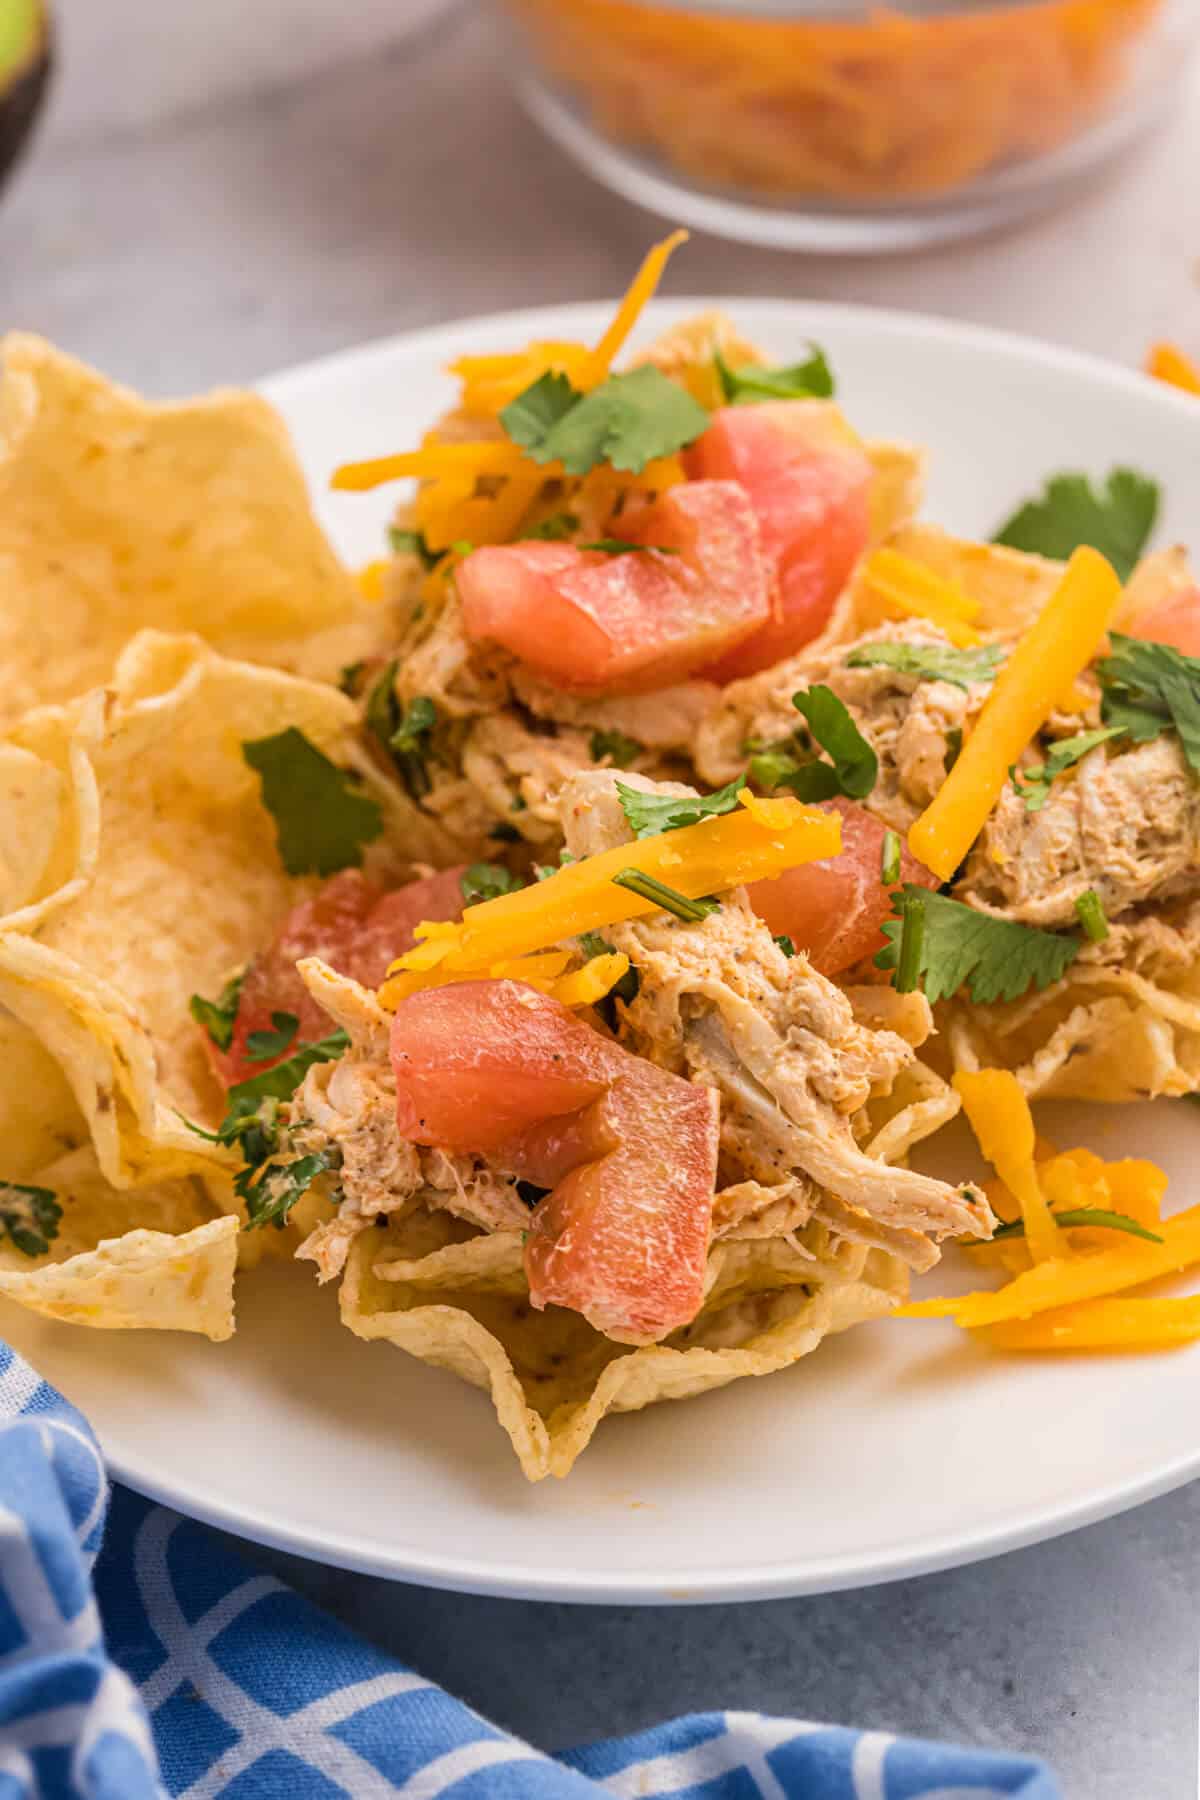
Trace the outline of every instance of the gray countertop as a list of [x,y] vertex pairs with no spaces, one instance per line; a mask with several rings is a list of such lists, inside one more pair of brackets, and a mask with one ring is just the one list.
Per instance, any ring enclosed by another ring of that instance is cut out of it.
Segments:
[[[579,177],[542,143],[505,88],[493,29],[474,7],[431,0],[367,0],[350,10],[311,0],[212,0],[202,9],[163,7],[148,0],[61,0],[63,67],[47,127],[0,209],[0,323],[39,330],[118,375],[163,393],[248,377],[374,336],[477,311],[613,292],[651,235],[649,219]],[[355,1627],[446,1684],[482,1711],[545,1747],[628,1731],[676,1710],[717,1707],[754,1708],[1036,1750],[1057,1765],[1071,1800],[1188,1800],[1196,1793],[1197,1572],[1200,1484],[1103,1525],[968,1569],[864,1592],[790,1602],[683,1610],[538,1606],[405,1589],[249,1550]],[[674,290],[834,297],[916,308],[1006,326],[1134,362],[1155,336],[1200,344],[1200,91],[1083,200],[1018,232],[929,254],[884,260],[788,258],[697,238],[670,275]]]

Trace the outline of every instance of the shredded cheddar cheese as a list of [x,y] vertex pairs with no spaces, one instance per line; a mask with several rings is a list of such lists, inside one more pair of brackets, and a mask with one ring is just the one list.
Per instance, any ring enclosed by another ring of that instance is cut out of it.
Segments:
[[1159,16],[1159,0],[1032,0],[1032,4],[910,11],[883,6],[813,17],[787,7],[681,6],[662,0],[507,0],[546,71],[606,136],[701,183],[760,194],[859,200],[942,193],[1057,148],[1093,122],[1134,74],[1138,44]]
[[1026,1241],[1035,1263],[1067,1252],[1041,1186],[1035,1162],[1036,1134],[1029,1104],[1015,1076],[1009,1070],[987,1069],[974,1072],[958,1071],[952,1080],[982,1151],[1019,1204],[1026,1229]]
[[[512,541],[548,482],[562,479],[561,465],[533,463],[520,446],[499,435],[494,421],[508,404],[549,370],[564,373],[577,390],[586,392],[604,380],[659,283],[670,256],[687,238],[687,231],[676,231],[650,250],[599,342],[593,347],[577,342],[537,341],[514,353],[461,357],[450,366],[461,382],[460,412],[480,421],[480,437],[468,442],[441,443],[436,431],[428,433],[418,449],[341,465],[334,473],[331,486],[338,491],[365,492],[398,479],[414,478],[421,482],[414,507],[414,520],[431,551],[446,550],[459,541],[488,546]],[[672,455],[650,464],[636,477],[600,467],[570,485],[563,504],[568,507],[575,492],[583,492],[607,516],[632,491],[654,495],[685,478],[679,458]]]
[[[615,884],[615,876],[633,868],[694,899],[783,873],[784,869],[837,855],[841,847],[841,819],[789,799],[764,803],[751,797],[736,812],[614,848],[565,866],[540,883],[467,908],[460,922],[447,930],[424,924],[417,928],[418,943],[391,966],[383,997],[395,1004],[411,977],[421,986],[426,978],[488,974],[584,933],[653,912],[656,903]],[[754,808],[771,808],[765,820]],[[620,979],[624,966],[611,977]]]
[[1200,395],[1200,366],[1171,343],[1161,342],[1153,345],[1147,357],[1146,370],[1151,376],[1191,394]]
[[1004,786],[1009,770],[1055,708],[1063,694],[1096,655],[1121,596],[1121,586],[1113,569],[1097,551],[1084,546],[1074,551],[1058,587],[1002,668],[958,759],[931,804],[909,830],[910,851],[943,881],[949,880],[982,829]]
[[926,566],[888,547],[874,551],[863,566],[862,577],[871,591],[885,603],[890,615],[926,618],[939,627],[956,647],[968,648],[981,642],[979,635],[972,627],[980,612],[980,605],[955,584],[938,576]]
[[1025,1320],[1013,1320],[977,1330],[973,1335],[993,1348],[1005,1350],[1096,1350],[1164,1348],[1200,1339],[1200,1295],[1174,1298],[1102,1298],[1056,1309]]

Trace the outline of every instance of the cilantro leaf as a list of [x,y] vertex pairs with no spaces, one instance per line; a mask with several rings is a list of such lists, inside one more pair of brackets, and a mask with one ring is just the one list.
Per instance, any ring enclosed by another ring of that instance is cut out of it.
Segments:
[[552,460],[549,455],[537,456],[537,450],[549,433],[570,413],[582,397],[566,375],[558,371],[548,370],[502,410],[499,416],[502,427],[511,440],[530,452],[539,461]]
[[43,1255],[48,1251],[50,1243],[57,1237],[62,1208],[53,1191],[42,1187],[4,1181],[0,1181],[0,1240],[6,1237],[17,1251],[32,1258]]
[[369,691],[364,712],[366,726],[387,754],[413,798],[419,800],[430,791],[431,784],[426,765],[427,740],[437,721],[436,706],[427,696],[415,696],[405,712],[401,709],[395,690],[398,661],[394,659],[386,664]]
[[350,698],[356,698],[358,694],[360,681],[366,665],[364,661],[360,660],[343,666],[340,671],[337,684],[340,690]]
[[362,862],[362,845],[380,835],[383,827],[382,813],[375,801],[358,791],[355,778],[338,768],[298,728],[290,727],[281,732],[242,744],[243,759],[259,776],[263,804],[275,819],[279,853],[285,870],[292,875],[315,873],[325,876]]
[[[751,780],[765,792],[770,793],[780,787],[793,785],[802,775],[802,771],[814,765],[814,758],[809,754],[798,754],[799,747],[794,740],[788,739],[762,748],[751,757],[747,772]],[[826,769],[833,782],[830,792],[836,792],[836,775],[825,765],[820,765]]]
[[787,934],[775,935],[773,940],[784,956],[789,959],[793,958],[797,953],[793,939]]
[[638,840],[693,825],[703,820],[729,813],[737,807],[739,795],[747,780],[745,773],[709,796],[682,796],[647,793],[617,782],[616,789],[627,823]]
[[631,553],[646,553],[654,551],[664,555],[678,556],[679,551],[671,546],[640,543],[613,537],[610,537],[579,545],[580,550],[598,552],[612,556]]
[[[826,686],[818,684],[793,696],[793,704],[805,719],[812,737],[831,759],[833,768],[814,762],[786,783],[803,799],[821,799],[839,793],[855,798],[863,798],[872,791],[878,776],[878,758],[858,729],[844,703]],[[835,778],[836,785],[829,787],[830,776]]]
[[1156,481],[1132,469],[1119,467],[1112,470],[1102,488],[1094,488],[1085,473],[1064,473],[1048,478],[1041,495],[1026,502],[1004,523],[992,539],[995,543],[1065,561],[1080,544],[1092,545],[1109,559],[1122,582],[1127,580],[1154,527],[1161,493]]
[[1079,952],[1083,944],[1078,936],[1052,933],[1007,920],[995,919],[947,896],[908,883],[893,894],[893,908],[897,916],[881,926],[890,943],[874,957],[876,966],[885,970],[897,969],[906,909],[921,901],[925,923],[917,973],[924,978],[924,990],[931,1003],[953,996],[965,985],[972,1000],[979,1004],[1016,1000],[1032,986],[1040,990],[1057,981]]
[[584,395],[576,391],[566,377],[549,371],[501,411],[500,421],[509,437],[523,447],[537,464],[560,461],[568,474],[580,476],[604,461],[621,472],[640,473],[650,461],[675,452],[701,435],[709,421],[709,414],[683,389],[649,364],[612,377]]
[[192,1018],[207,1034],[214,1045],[223,1052],[227,1052],[231,1044],[245,971],[243,969],[225,983],[217,1000],[210,1001],[194,993],[189,1000],[189,1010]]
[[570,539],[574,532],[580,528],[581,521],[577,515],[568,511],[561,511],[544,519],[522,534],[522,540],[547,541],[564,541]]
[[292,1210],[318,1176],[335,1165],[332,1156],[325,1152],[315,1152],[288,1163],[269,1162],[243,1169],[234,1182],[235,1191],[246,1202],[247,1220],[244,1229],[249,1230],[271,1225],[280,1230],[284,1228]]
[[415,556],[427,571],[432,570],[440,559],[442,553],[430,549],[421,531],[412,529],[390,526],[387,534],[390,547],[394,554],[407,554]]
[[476,863],[467,868],[460,878],[460,886],[465,904],[471,905],[492,899],[501,895],[521,890],[526,884],[522,878],[513,874],[503,866],[486,863]]
[[743,404],[775,399],[830,398],[834,392],[834,380],[824,352],[810,341],[810,355],[805,362],[789,366],[767,367],[750,364],[731,369],[719,349],[714,348],[713,360],[724,398],[728,403]]
[[1015,764],[1010,767],[1009,774],[1015,792],[1024,800],[1027,813],[1041,811],[1049,798],[1051,785],[1056,777],[1075,764],[1100,744],[1124,734],[1122,726],[1109,726],[1080,733],[1055,742],[1050,749],[1044,762],[1021,770]]
[[973,682],[990,682],[994,680],[1004,656],[1003,650],[997,645],[982,645],[977,648],[960,649],[949,646],[895,642],[880,642],[861,646],[850,653],[846,660],[847,667],[886,666],[920,680],[945,681],[965,689]]
[[253,1062],[264,1062],[279,1057],[290,1047],[296,1036],[299,1026],[299,1016],[285,1011],[271,1012],[272,1030],[256,1030],[249,1033],[246,1042],[246,1060]]
[[[322,1039],[302,1042],[288,1058],[260,1074],[233,1085],[228,1090],[229,1110],[245,1120],[264,1100],[289,1101],[309,1069],[315,1064],[338,1059],[349,1045],[348,1033],[339,1028]],[[230,1129],[229,1114],[217,1133],[218,1141],[230,1141],[221,1133]]]
[[1115,632],[1110,634],[1112,653],[1096,665],[1102,687],[1102,716],[1108,724],[1127,733],[1135,743],[1150,741],[1167,728],[1174,728],[1179,734],[1188,764],[1200,771],[1200,659],[1189,657],[1168,645],[1133,638]]
[[642,752],[642,744],[616,729],[596,729],[590,734],[589,751],[592,761],[599,762],[609,758],[614,766],[626,767]]

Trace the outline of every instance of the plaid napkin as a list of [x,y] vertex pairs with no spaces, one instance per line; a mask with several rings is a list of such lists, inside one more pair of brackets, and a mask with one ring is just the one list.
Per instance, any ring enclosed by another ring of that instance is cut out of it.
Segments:
[[754,1714],[692,1714],[638,1735],[548,1757],[497,1729],[430,1682],[363,1642],[283,1586],[230,1556],[205,1529],[117,1488],[110,1494],[98,1448],[86,1420],[0,1342],[0,1800],[159,1800],[165,1795],[232,1800],[326,1800],[401,1795],[407,1800],[584,1800],[607,1795],[698,1800],[1062,1800],[1047,1768],[1031,1758],[966,1750]]

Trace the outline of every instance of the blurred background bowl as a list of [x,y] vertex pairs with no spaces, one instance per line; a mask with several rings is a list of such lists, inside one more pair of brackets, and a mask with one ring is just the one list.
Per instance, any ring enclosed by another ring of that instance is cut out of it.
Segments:
[[1174,95],[1200,23],[1200,0],[1023,0],[1001,6],[914,0],[886,9],[829,0],[494,0],[510,23],[513,64],[524,100],[543,128],[600,180],[653,210],[724,235],[776,247],[840,251],[908,248],[1004,223],[1057,199],[1161,115]]

